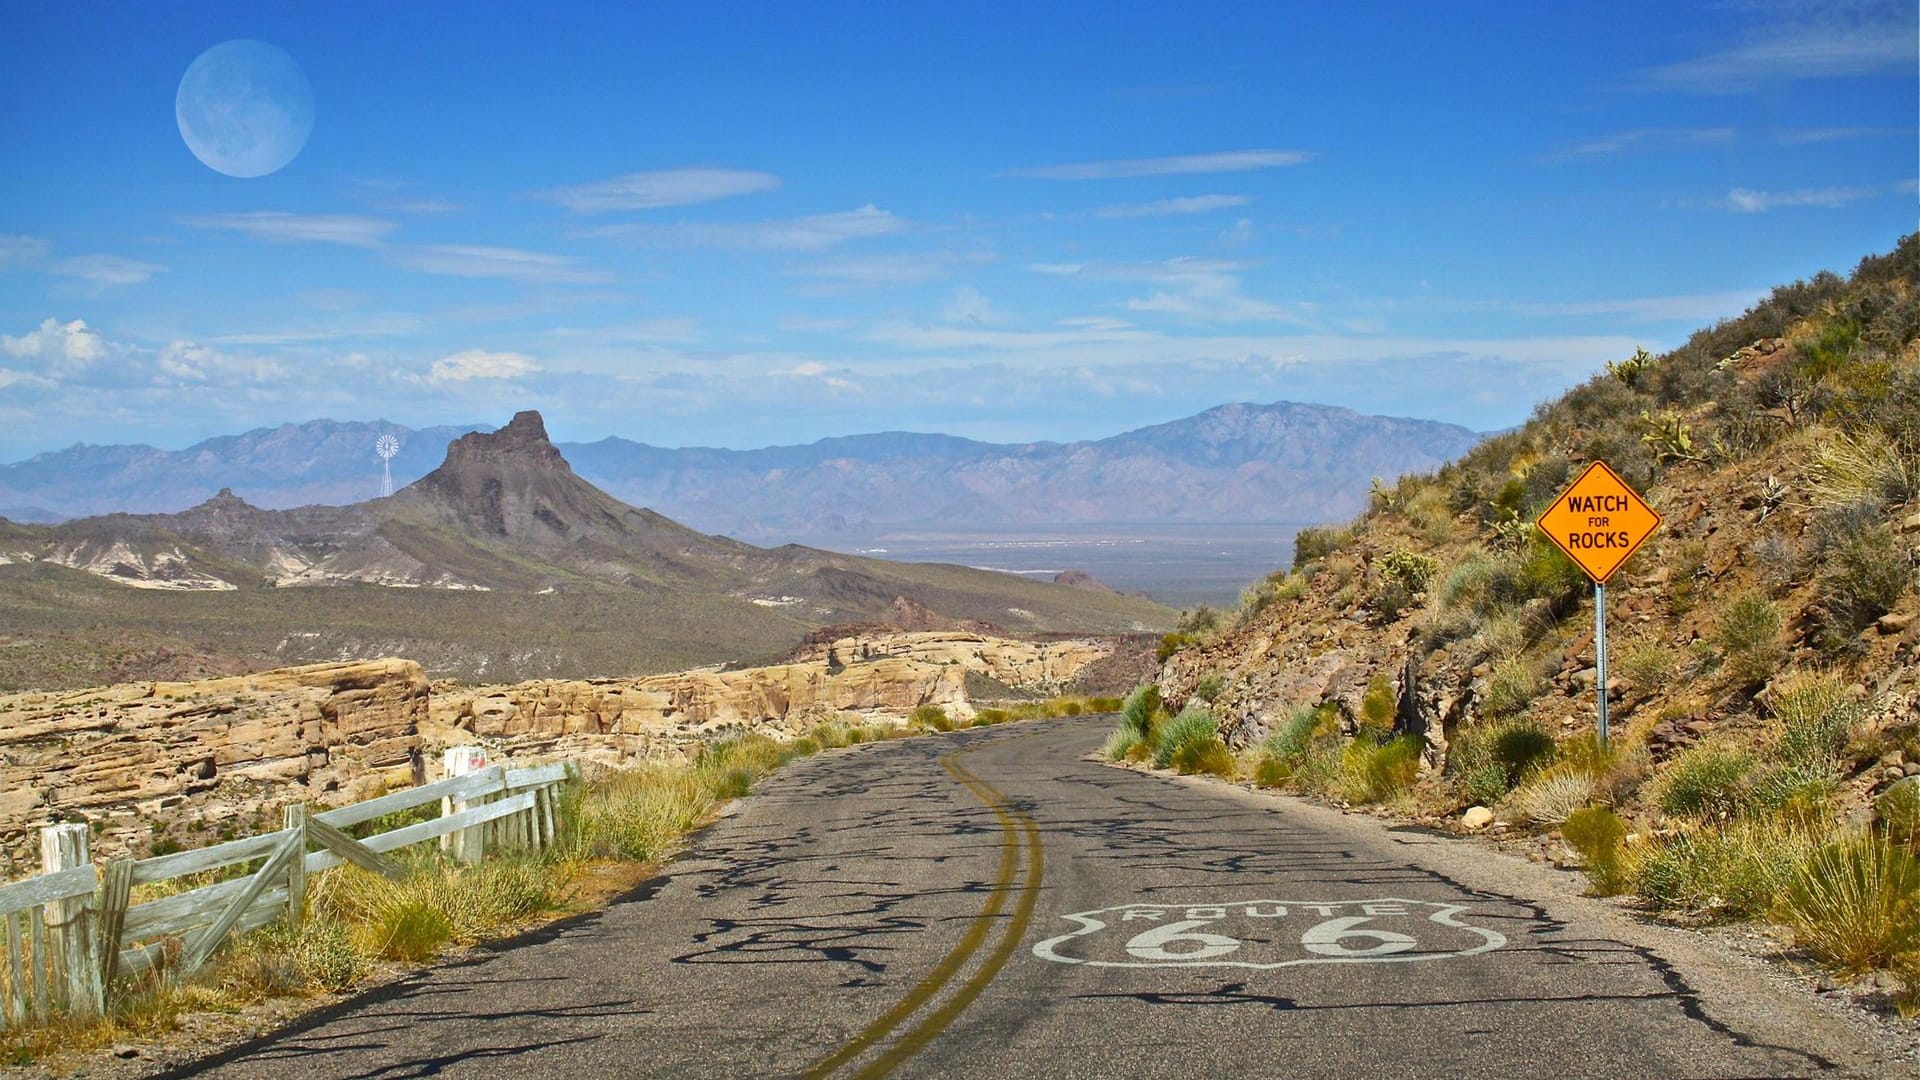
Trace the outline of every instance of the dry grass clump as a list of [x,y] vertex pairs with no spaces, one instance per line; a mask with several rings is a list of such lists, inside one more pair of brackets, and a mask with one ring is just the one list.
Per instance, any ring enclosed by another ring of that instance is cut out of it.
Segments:
[[1564,762],[1532,776],[1514,792],[1506,806],[1508,818],[1518,823],[1542,826],[1556,826],[1566,821],[1575,812],[1588,805],[1595,796],[1595,781],[1591,772],[1579,762]]
[[1920,950],[1920,859],[1878,837],[1850,837],[1824,844],[1801,863],[1787,882],[1778,906],[1779,918],[1794,931],[1796,941],[1823,962],[1852,972],[1887,966],[1896,956]]

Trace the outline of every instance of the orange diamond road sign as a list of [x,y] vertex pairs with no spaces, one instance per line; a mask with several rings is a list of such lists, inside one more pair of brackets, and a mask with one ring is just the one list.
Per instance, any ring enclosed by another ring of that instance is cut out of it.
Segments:
[[1577,563],[1597,583],[1604,584],[1662,522],[1662,517],[1602,461],[1596,460],[1538,517],[1538,527]]

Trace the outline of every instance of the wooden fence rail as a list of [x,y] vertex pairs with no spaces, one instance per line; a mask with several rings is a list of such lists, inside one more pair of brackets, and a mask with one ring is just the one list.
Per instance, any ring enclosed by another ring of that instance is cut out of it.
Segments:
[[[487,851],[539,851],[557,839],[559,786],[579,776],[572,763],[513,769],[487,765],[479,748],[457,748],[447,752],[448,779],[314,814],[299,803],[286,808],[285,828],[200,849],[140,859],[112,859],[98,874],[90,859],[88,826],[70,823],[43,828],[43,875],[0,887],[0,919],[5,931],[5,963],[0,965],[0,1029],[25,1026],[63,1013],[83,1018],[101,1015],[114,979],[164,966],[174,976],[189,974],[205,963],[229,937],[285,919],[298,923],[304,918],[307,877],[347,863],[396,878],[403,872],[387,853],[429,841],[441,841],[456,858],[475,862]],[[133,904],[136,887],[256,862],[251,873]],[[347,831],[384,816],[440,803],[440,815],[357,839]]]

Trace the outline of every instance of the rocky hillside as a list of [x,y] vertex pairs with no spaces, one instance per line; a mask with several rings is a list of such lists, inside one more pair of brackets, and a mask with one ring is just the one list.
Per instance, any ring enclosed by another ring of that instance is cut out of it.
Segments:
[[[1382,802],[1414,815],[1548,836],[1556,856],[1585,862],[1602,892],[1637,892],[1648,904],[1729,916],[1765,913],[1828,840],[1881,836],[1911,847],[1920,815],[1920,620],[1920,237],[1906,236],[1890,254],[1865,259],[1848,279],[1827,273],[1778,289],[1743,316],[1699,332],[1672,353],[1623,358],[1507,433],[1434,472],[1376,489],[1371,507],[1348,527],[1303,532],[1294,565],[1253,586],[1238,613],[1193,616],[1164,642],[1160,683],[1172,708],[1204,704],[1231,745],[1248,750],[1261,781],[1355,803]],[[1662,511],[1666,524],[1609,585],[1613,746],[1594,746],[1593,594],[1584,576],[1530,524],[1580,469],[1603,458]]]
[[[1342,408],[1284,403],[1225,405],[1188,418],[1091,442],[999,445],[941,435],[882,433],[746,451],[699,448],[668,449],[620,438],[558,446],[582,477],[627,503],[643,505],[699,529],[751,539],[829,537],[884,528],[1084,523],[1109,521],[1300,523],[1341,519],[1358,510],[1370,478],[1429,469],[1466,451],[1479,437],[1456,425],[1358,414]],[[356,502],[378,490],[379,470],[370,448],[379,435],[395,434],[403,448],[391,467],[399,484],[425,475],[464,427],[413,431],[391,424],[314,421],[215,439],[175,452],[140,446],[79,446],[0,467],[0,517],[40,522],[119,511],[157,513],[201,503],[223,487],[266,509]]]
[[227,492],[178,515],[111,515],[52,526],[0,525],[0,687],[83,685],[107,678],[216,673],[289,662],[408,653],[437,675],[508,677],[628,674],[775,655],[815,626],[878,622],[914,629],[993,627],[1015,632],[1122,633],[1166,626],[1171,613],[1149,601],[954,566],[886,562],[789,545],[772,550],[697,532],[649,510],[628,506],[575,475],[536,413],[526,412],[495,433],[469,433],[450,444],[443,465],[391,497],[349,506],[262,510]]

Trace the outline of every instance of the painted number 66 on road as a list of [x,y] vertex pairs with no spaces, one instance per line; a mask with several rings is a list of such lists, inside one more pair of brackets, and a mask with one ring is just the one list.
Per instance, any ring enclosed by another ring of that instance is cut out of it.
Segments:
[[1298,901],[1246,900],[1215,904],[1130,904],[1061,916],[1080,927],[1035,945],[1034,955],[1059,963],[1107,967],[1233,967],[1267,969],[1318,963],[1402,962],[1467,957],[1506,945],[1504,934],[1465,921],[1465,906],[1387,898],[1352,901]]

